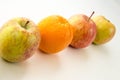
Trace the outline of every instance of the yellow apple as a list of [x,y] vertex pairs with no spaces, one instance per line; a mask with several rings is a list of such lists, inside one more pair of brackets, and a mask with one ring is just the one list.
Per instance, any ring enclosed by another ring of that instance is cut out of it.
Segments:
[[92,18],[95,23],[97,28],[97,32],[95,40],[94,39],[93,43],[98,45],[106,43],[110,41],[113,37],[115,35],[116,29],[114,24],[111,23],[113,22],[111,22],[103,16],[99,15],[100,16],[96,16]]

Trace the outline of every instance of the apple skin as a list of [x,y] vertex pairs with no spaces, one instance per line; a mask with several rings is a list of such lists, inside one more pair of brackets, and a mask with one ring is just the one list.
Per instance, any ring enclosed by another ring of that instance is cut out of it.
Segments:
[[97,34],[95,40],[92,42],[97,45],[104,44],[108,42],[112,39],[115,34],[116,30],[115,26],[107,19],[103,16],[101,15],[97,15],[99,16],[96,16],[92,18],[95,23],[96,23],[97,29]]
[[35,23],[27,18],[21,17],[16,17],[18,18],[14,18],[10,20],[3,25],[0,30],[0,56],[5,60],[9,62],[20,62],[24,61],[29,58],[35,53],[36,49],[38,49],[39,44],[40,40],[40,36],[38,35],[40,35],[36,26],[36,24],[33,24]]
[[84,48],[88,46],[92,43],[95,38],[96,34],[96,25],[93,20],[92,20],[87,16],[83,14],[76,14],[72,16],[68,19],[69,23],[73,26],[74,33],[73,31],[74,36],[72,41],[70,45],[71,46],[75,48]]

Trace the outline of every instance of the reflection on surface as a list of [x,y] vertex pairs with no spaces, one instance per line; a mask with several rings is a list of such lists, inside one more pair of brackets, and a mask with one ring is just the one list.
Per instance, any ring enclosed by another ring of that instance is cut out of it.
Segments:
[[22,79],[27,70],[27,63],[22,62],[24,63],[11,63],[7,62],[0,58],[0,80],[16,80],[14,79],[21,80]]

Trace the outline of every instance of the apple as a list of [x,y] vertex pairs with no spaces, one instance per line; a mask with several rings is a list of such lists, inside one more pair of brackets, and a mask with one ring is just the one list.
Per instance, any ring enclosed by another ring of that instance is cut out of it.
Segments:
[[88,46],[92,43],[95,38],[96,34],[96,25],[92,19],[91,18],[94,13],[95,12],[93,12],[90,17],[89,17],[84,14],[76,14],[72,16],[68,19],[69,22],[73,27],[74,32],[73,33],[74,36],[72,41],[70,45],[71,46],[75,48],[84,48]]
[[108,42],[112,39],[115,34],[116,30],[115,25],[113,24],[107,19],[103,16],[101,15],[97,15],[99,16],[96,16],[92,18],[95,23],[96,23],[97,29],[97,34],[95,40],[94,39],[93,43],[98,45],[107,43]]
[[38,49],[39,44],[40,40],[40,36],[38,35],[40,35],[37,28],[35,23],[27,18],[21,17],[16,17],[18,18],[14,18],[10,20],[3,25],[0,30],[0,56],[5,60],[9,62],[20,62],[24,61],[29,58],[35,53],[36,49]]

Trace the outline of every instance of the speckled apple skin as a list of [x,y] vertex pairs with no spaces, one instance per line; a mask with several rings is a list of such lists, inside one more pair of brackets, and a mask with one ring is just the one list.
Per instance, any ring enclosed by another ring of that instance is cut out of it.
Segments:
[[97,15],[99,16],[96,16],[92,18],[95,23],[96,23],[97,29],[97,34],[95,40],[93,42],[94,44],[99,45],[104,44],[110,41],[110,39],[111,41],[114,36],[116,32],[116,30],[115,25],[103,16],[101,15]]
[[71,46],[75,48],[85,48],[89,46],[93,41],[95,39],[96,33],[96,25],[93,21],[93,20],[90,19],[88,22],[89,17],[85,16],[87,15],[81,14],[77,14],[75,15],[74,15],[69,18],[69,22],[73,27],[74,33],[73,31],[74,36],[72,41],[70,45]]
[[[24,18],[16,18],[14,19],[13,19],[4,24],[2,28],[0,30],[0,56],[4,59],[9,62],[19,62],[24,61],[32,56],[35,52],[38,47],[38,45],[40,41],[39,35],[40,35],[37,30],[36,26],[32,21],[28,21],[30,22],[26,25],[28,26],[23,26],[28,19]],[[21,27],[22,26],[24,27]]]

